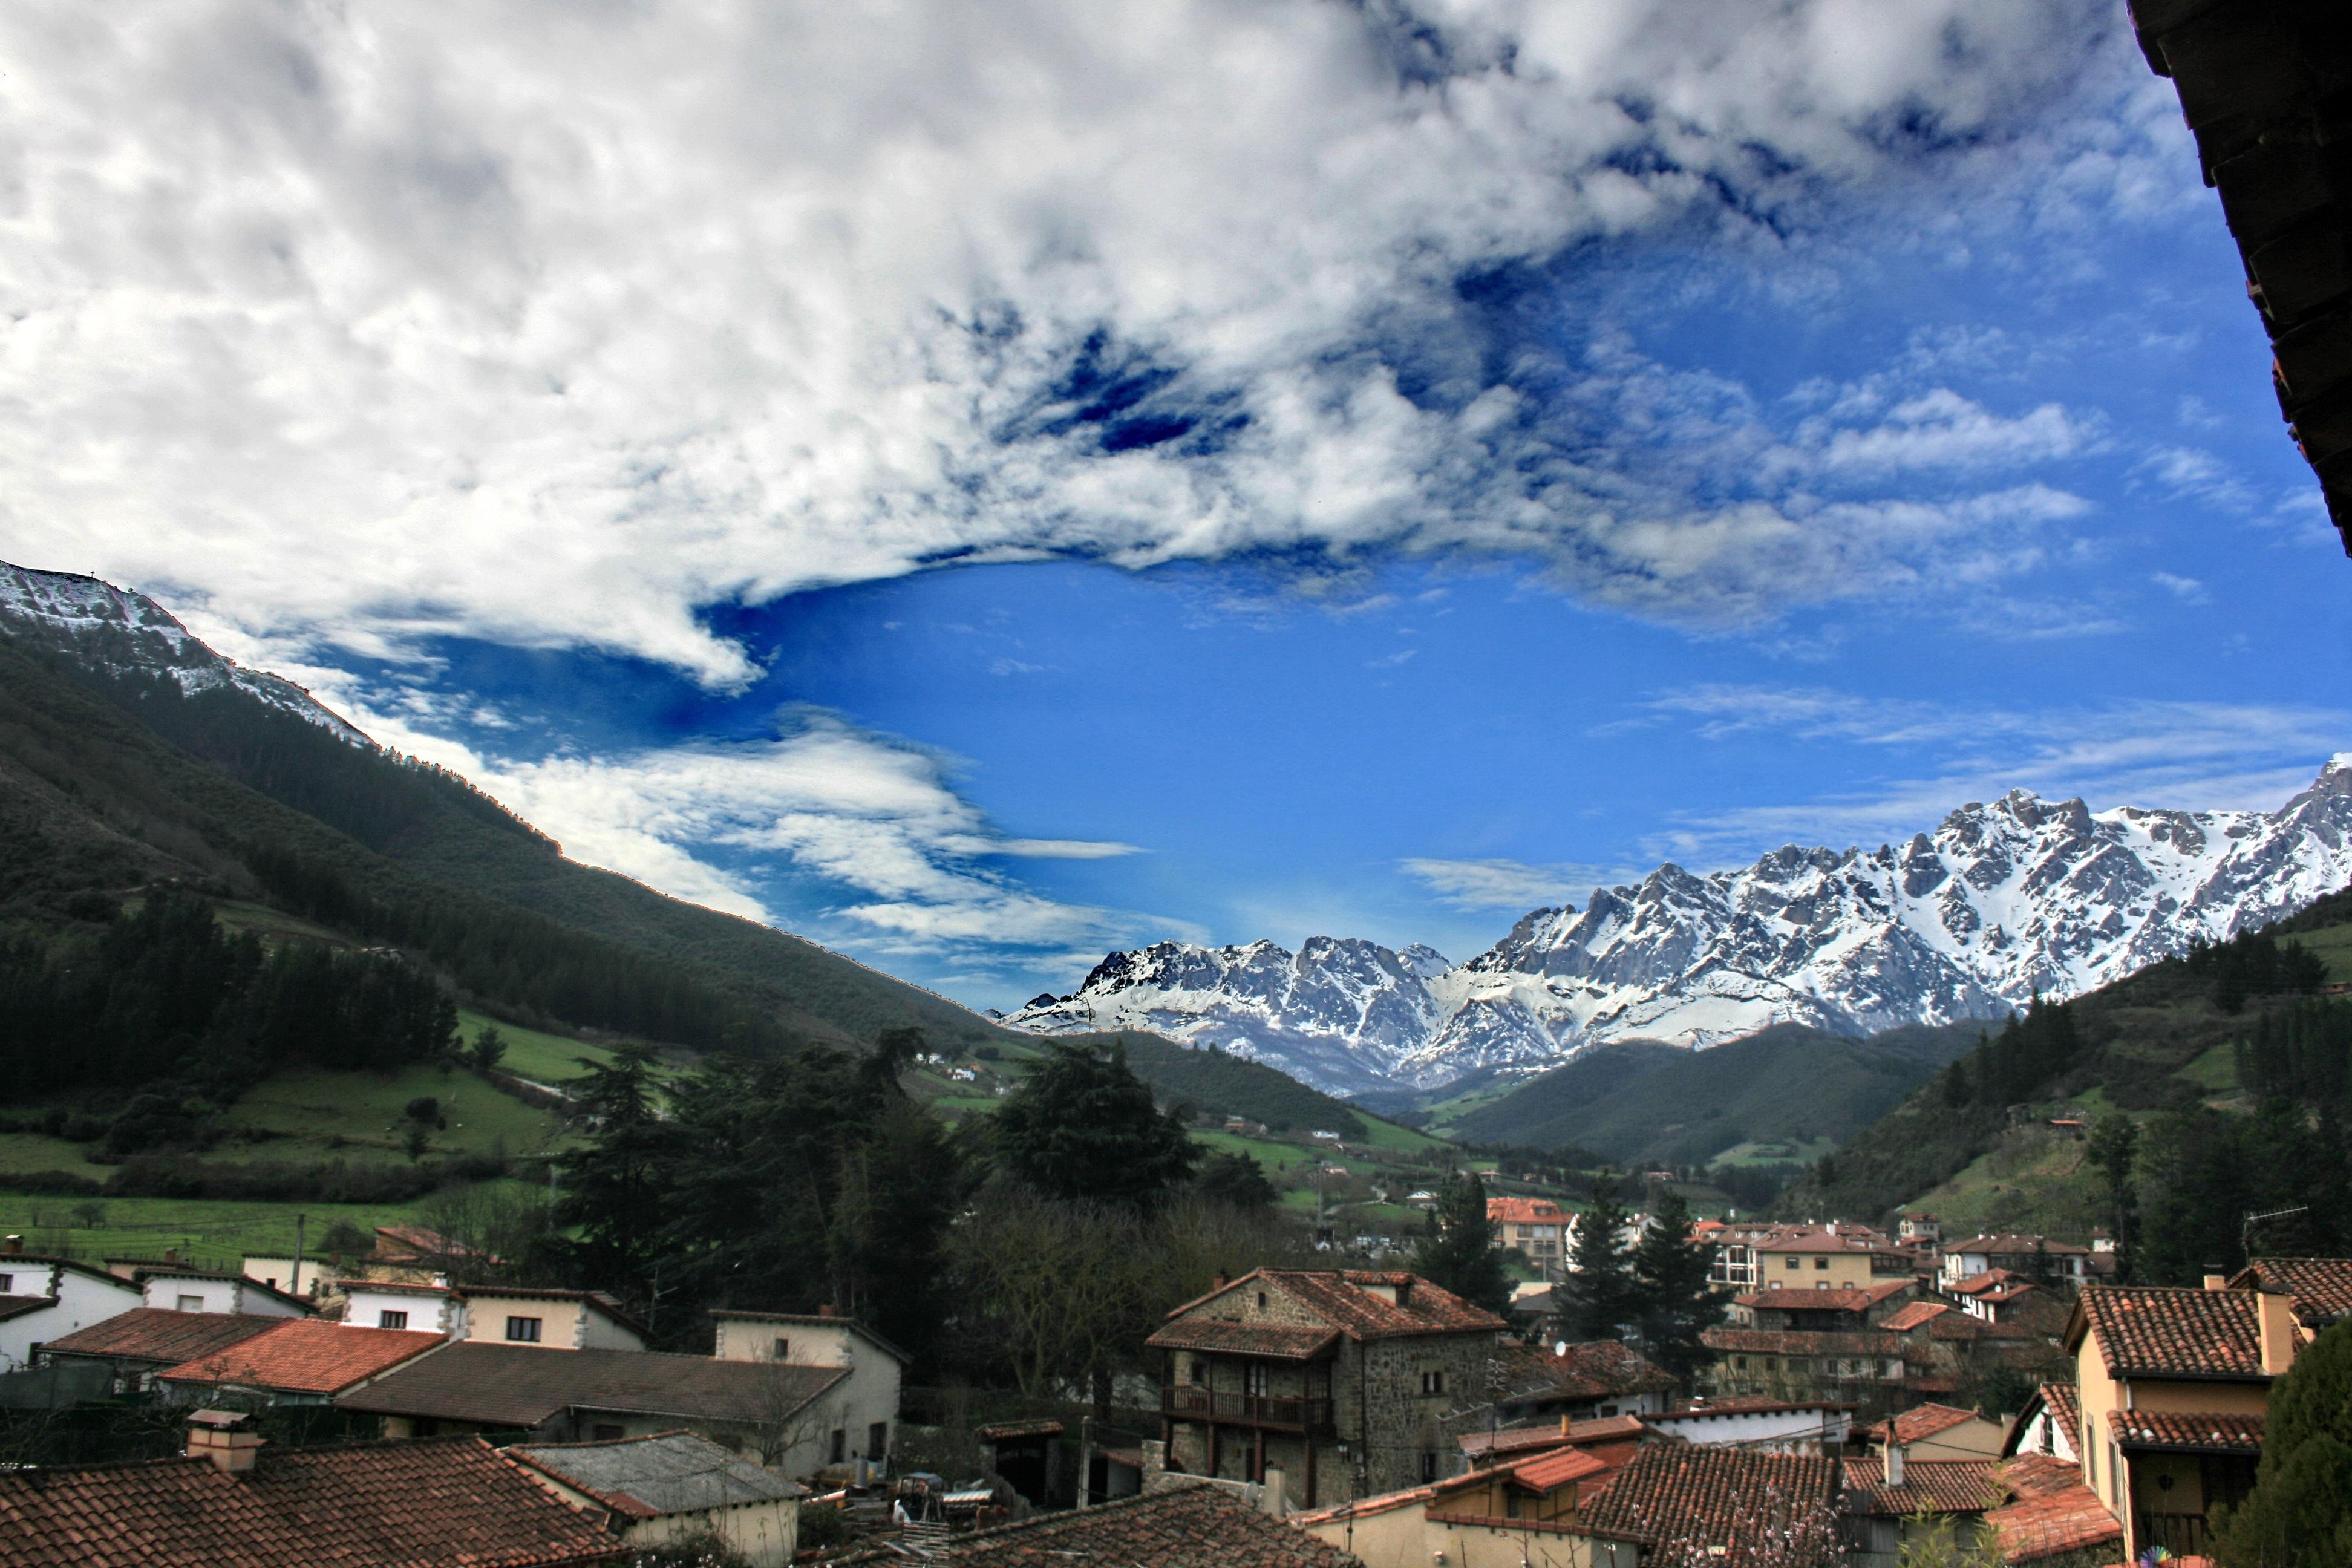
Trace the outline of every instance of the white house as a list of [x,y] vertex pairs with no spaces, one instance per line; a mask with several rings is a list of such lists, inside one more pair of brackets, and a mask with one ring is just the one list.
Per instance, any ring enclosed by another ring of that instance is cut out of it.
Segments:
[[1671,1412],[1643,1415],[1643,1421],[1654,1430],[1703,1446],[1733,1445],[1753,1452],[1787,1454],[1835,1455],[1846,1441],[1851,1426],[1853,1406],[1827,1402],[1778,1402],[1762,1399],[1733,1398],[1715,1402],[1695,1401]]
[[98,1268],[67,1259],[24,1254],[20,1238],[11,1236],[0,1256],[0,1373],[20,1371],[33,1364],[34,1353],[45,1343],[142,1306],[140,1289]]
[[465,1337],[470,1341],[536,1345],[544,1348],[645,1351],[648,1331],[626,1313],[616,1300],[600,1293],[525,1288],[473,1285],[457,1289],[465,1304]]
[[138,1268],[133,1276],[143,1295],[141,1304],[157,1310],[291,1318],[310,1316],[311,1307],[298,1297],[247,1278],[166,1265]]
[[810,1315],[714,1310],[714,1359],[849,1370],[850,1376],[824,1394],[830,1424],[823,1437],[825,1465],[865,1463],[887,1469],[896,1429],[902,1376],[910,1358],[897,1347],[856,1321],[826,1313]]
[[341,1290],[345,1304],[342,1324],[347,1327],[436,1332],[452,1341],[467,1339],[470,1317],[465,1293],[451,1287],[352,1279],[344,1282]]

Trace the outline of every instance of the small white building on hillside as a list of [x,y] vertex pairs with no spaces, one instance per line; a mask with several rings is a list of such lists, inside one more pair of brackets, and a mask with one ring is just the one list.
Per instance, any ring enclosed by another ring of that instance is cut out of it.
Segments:
[[47,1342],[142,1306],[140,1288],[100,1268],[68,1259],[25,1254],[19,1237],[10,1237],[0,1255],[0,1373],[24,1370],[33,1364],[35,1352]]

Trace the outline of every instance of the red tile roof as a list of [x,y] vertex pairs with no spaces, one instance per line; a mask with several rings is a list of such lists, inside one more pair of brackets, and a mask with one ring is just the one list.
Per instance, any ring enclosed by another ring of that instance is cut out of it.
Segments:
[[[1355,1340],[1453,1332],[1500,1332],[1508,1327],[1504,1320],[1419,1277],[1404,1271],[1261,1269],[1169,1312],[1170,1321],[1189,1317],[1200,1321],[1200,1310],[1219,1300],[1261,1284],[1278,1289],[1334,1329]],[[1405,1299],[1402,1305],[1374,1291],[1402,1292]]]
[[[2018,1500],[1984,1516],[1996,1537],[2003,1563],[2013,1564],[2031,1563],[2120,1544],[2123,1528],[2117,1519],[2081,1480],[2076,1467],[2042,1456],[2024,1456],[2004,1462],[1996,1472]],[[2110,1561],[2113,1551],[2091,1560]]]
[[1904,1354],[1905,1342],[1895,1334],[1873,1331],[1774,1331],[1713,1327],[1703,1331],[1701,1338],[1706,1348],[1720,1352],[1820,1356],[1897,1358]]
[[1486,1199],[1487,1218],[1490,1223],[1536,1224],[1561,1224],[1567,1217],[1558,1204],[1549,1199],[1505,1196]]
[[1592,1399],[1669,1392],[1677,1386],[1675,1379],[1620,1342],[1612,1340],[1567,1344],[1563,1352],[1543,1346],[1506,1345],[1497,1355],[1512,1396],[1548,1396]]
[[1883,1331],[1892,1332],[1908,1332],[1929,1321],[1937,1316],[1954,1310],[1948,1303],[1916,1301],[1906,1305],[1883,1321],[1879,1326]]
[[[1583,1509],[1583,1520],[1595,1532],[1653,1546],[1682,1540],[1740,1548],[1784,1521],[1820,1510],[1823,1525],[1834,1489],[1835,1461],[1826,1458],[1759,1454],[1728,1447],[1659,1444],[1640,1448],[1602,1495]],[[1834,1532],[1824,1531],[1824,1561],[1835,1549]]]
[[1145,1342],[1151,1348],[1245,1354],[1293,1360],[1310,1360],[1339,1342],[1338,1330],[1247,1323],[1189,1317],[1169,1322]]
[[1558,1424],[1462,1434],[1457,1440],[1461,1450],[1468,1457],[1490,1453],[1500,1456],[1638,1439],[1646,1428],[1642,1417],[1627,1415],[1569,1423],[1564,1429]]
[[[2191,1289],[2086,1286],[2077,1306],[2077,1319],[2095,1338],[2108,1375],[2240,1379],[2263,1377],[2255,1292]],[[2070,1328],[2069,1347],[2079,1342]]]
[[[1895,1439],[1906,1446],[1981,1417],[1978,1412],[1934,1403],[1927,1403],[1900,1413],[1892,1418]],[[1881,1422],[1865,1428],[1866,1433],[1874,1438],[1885,1439],[1889,1422]]]
[[1760,1310],[1837,1310],[1861,1312],[1913,1287],[1910,1279],[1898,1279],[1864,1287],[1845,1287],[1827,1289],[1769,1287],[1736,1297],[1738,1304]]
[[2262,1448],[2265,1417],[2259,1415],[2129,1410],[2109,1412],[2106,1421],[2124,1447],[2222,1454],[2259,1454]]
[[1524,1460],[1512,1467],[1509,1473],[1514,1481],[1534,1491],[1546,1492],[1570,1482],[1601,1474],[1610,1468],[1605,1461],[1580,1448],[1570,1447],[1532,1459]]
[[217,1353],[246,1340],[268,1331],[294,1320],[262,1315],[187,1312],[141,1307],[108,1319],[45,1344],[44,1353],[146,1362],[167,1367],[200,1356]]
[[1962,1242],[1943,1244],[1941,1250],[1947,1254],[2000,1256],[2088,1256],[2090,1248],[2082,1246],[2055,1241],[2032,1233],[1996,1233],[1979,1235]]
[[446,1347],[449,1342],[437,1333],[344,1326],[337,1323],[303,1320],[283,1320],[276,1329],[189,1360],[157,1374],[166,1381],[326,1394],[341,1393],[414,1358]]
[[2352,1259],[2316,1258],[2256,1258],[2231,1281],[2232,1289],[2244,1289],[2257,1283],[2287,1291],[2292,1296],[2297,1315],[2327,1322],[2352,1311]]
[[1092,1563],[1112,1568],[1146,1564],[1150,1568],[1362,1568],[1360,1560],[1286,1522],[1276,1521],[1220,1487],[1199,1485],[1119,1500],[1082,1510],[1059,1512],[952,1539],[932,1560],[973,1568],[1086,1568]]
[[1755,1243],[1753,1250],[1761,1253],[1809,1253],[1864,1252],[1887,1249],[1888,1244],[1885,1237],[1864,1227],[1840,1226],[1833,1234],[1827,1226],[1797,1226],[1781,1228],[1773,1237]]
[[467,1563],[475,1568],[539,1568],[613,1561],[625,1548],[585,1515],[558,1501],[477,1438],[444,1438],[396,1444],[262,1450],[252,1472],[226,1475],[206,1459],[178,1458],[85,1468],[35,1469],[0,1476],[0,1568],[409,1568],[426,1563]]
[[1850,1513],[1905,1516],[1923,1511],[1940,1513],[1984,1512],[2005,1505],[2010,1494],[1996,1481],[1992,1460],[1939,1460],[1906,1462],[1903,1486],[1885,1486],[1882,1459],[1868,1458],[1845,1461],[1843,1506]]

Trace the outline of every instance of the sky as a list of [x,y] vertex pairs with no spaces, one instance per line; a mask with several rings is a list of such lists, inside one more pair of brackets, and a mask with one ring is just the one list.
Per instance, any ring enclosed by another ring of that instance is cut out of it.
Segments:
[[0,12],[0,558],[144,589],[226,654],[302,680],[383,742],[458,767],[593,864],[794,931],[982,1007],[1069,989],[1113,947],[1349,934],[1470,958],[1526,914],[1675,863],[1711,871],[1790,842],[1872,847],[2015,787],[2107,806],[2276,807],[2352,740],[2347,563],[2269,393],[2266,345],[2168,84],[2148,73],[2114,0],[1563,0],[752,3],[138,0]]

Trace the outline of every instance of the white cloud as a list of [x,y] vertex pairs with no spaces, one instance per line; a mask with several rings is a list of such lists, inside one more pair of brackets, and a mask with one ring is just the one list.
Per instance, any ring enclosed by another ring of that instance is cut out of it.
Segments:
[[2153,581],[2178,597],[2187,602],[2200,603],[2210,597],[2203,584],[2196,578],[2159,572],[2153,574]]
[[1425,885],[1443,903],[1463,910],[1506,910],[1523,911],[1538,907],[1555,906],[1579,900],[1596,888],[1617,885],[1640,875],[1622,868],[1608,868],[1564,864],[1539,865],[1502,858],[1466,859],[1413,858],[1400,861],[1401,867]]
[[[748,668],[695,610],[950,562],[1080,554],[1129,565],[1268,549],[1341,560],[1370,548],[1534,554],[1569,588],[1646,613],[1700,619],[1762,614],[1794,598],[1901,587],[1950,550],[1976,497],[1811,512],[1792,492],[1727,502],[1591,456],[1505,384],[1403,393],[1398,367],[1476,360],[1454,284],[1463,275],[1702,216],[1765,236],[1839,189],[1870,185],[1920,202],[1937,160],[1980,169],[2064,153],[2073,189],[2120,193],[2138,178],[2134,126],[2048,132],[2084,70],[2114,71],[2116,14],[2093,0],[1801,0],[1764,8],[1690,0],[1331,4],[1181,0],[1143,10],[1039,0],[866,7],[654,1],[627,6],[153,0],[142,5],[0,12],[0,80],[11,136],[0,171],[0,542],[21,562],[95,569],[168,593],[205,626],[400,657],[436,633],[630,651],[727,682]],[[1899,404],[1886,430],[1829,437],[1825,461],[1856,476],[2032,460],[2081,437],[2065,411]],[[1800,572],[1779,566],[1795,531],[1832,535]]]
[[1047,900],[986,865],[996,858],[1097,860],[1138,852],[1127,843],[1002,837],[952,786],[946,758],[813,710],[788,714],[777,738],[759,742],[708,742],[604,755],[557,755],[530,762],[482,755],[355,702],[350,709],[381,742],[461,770],[503,803],[558,839],[572,858],[621,872],[677,897],[759,921],[770,921],[767,885],[788,879],[836,890],[830,914],[838,940],[887,952],[961,952],[976,958],[1087,946],[1097,952],[1154,923],[1131,914]]

